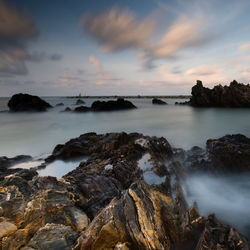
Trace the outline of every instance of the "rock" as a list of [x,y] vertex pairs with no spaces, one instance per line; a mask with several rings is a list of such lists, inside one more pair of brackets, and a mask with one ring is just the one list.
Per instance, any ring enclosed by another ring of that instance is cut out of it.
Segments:
[[155,98],[153,99],[152,100],[152,104],[165,105],[166,105],[168,104],[164,101],[160,99]]
[[192,87],[192,96],[190,102],[192,106],[201,107],[250,107],[250,86],[239,83],[236,81],[231,82],[229,86],[224,86],[218,85],[211,89],[203,87],[202,82],[198,80],[196,85]]
[[120,110],[133,109],[137,107],[132,103],[129,101],[125,100],[121,98],[119,98],[115,101],[96,101],[92,103],[91,109],[94,111],[107,111]]
[[5,236],[9,234],[14,233],[17,229],[16,225],[7,221],[1,221],[0,219],[0,239]]
[[84,106],[81,106],[77,107],[73,110],[76,112],[86,112],[91,111],[91,108]]
[[45,226],[39,229],[31,240],[29,241],[28,246],[29,247],[33,249],[42,249],[46,250],[55,249],[62,249],[69,250],[73,249],[74,245],[75,242],[78,236],[78,234],[72,230],[69,226],[66,226],[58,224],[46,224]]
[[250,171],[250,138],[240,134],[236,134],[234,135],[227,135],[218,139],[209,139],[207,142],[207,150],[210,159],[213,165],[217,170],[233,172]]
[[64,111],[65,112],[73,111],[70,109],[72,108],[67,107],[66,107]]
[[26,161],[31,161],[32,159],[32,157],[28,155],[19,155],[17,156],[12,158],[4,157],[6,156],[0,157],[0,168],[8,168],[19,163],[28,162]]
[[190,105],[191,104],[190,101],[187,101],[183,102],[175,102],[175,105]]
[[8,108],[9,106],[10,111],[20,112],[25,111],[46,111],[47,109],[52,107],[51,105],[37,96],[33,96],[28,94],[24,94],[20,93],[21,94],[16,94],[12,96],[8,103]]
[[59,103],[55,105],[56,107],[63,106],[64,106],[64,103]]
[[78,99],[75,104],[76,105],[81,105],[86,103],[83,101],[84,100]]

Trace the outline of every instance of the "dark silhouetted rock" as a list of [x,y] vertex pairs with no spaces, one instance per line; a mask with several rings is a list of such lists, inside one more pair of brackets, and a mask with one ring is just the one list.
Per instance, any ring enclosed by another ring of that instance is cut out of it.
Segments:
[[126,100],[119,98],[115,101],[96,101],[92,103],[91,109],[94,111],[107,111],[120,110],[133,109],[137,107],[131,102]]
[[63,106],[64,106],[64,103],[59,103],[55,105],[56,107]]
[[152,104],[162,105],[166,105],[168,104],[164,101],[160,99],[155,98],[153,99],[152,100]]
[[16,164],[25,162],[33,160],[32,159],[32,157],[28,155],[19,155],[17,156],[12,158],[4,157],[6,156],[0,157],[0,167],[2,167],[7,168],[12,166]]
[[84,106],[81,106],[77,107],[73,110],[76,112],[86,112],[91,111],[91,108]]
[[66,107],[64,111],[65,112],[73,111],[70,109],[72,108],[67,107]]
[[76,105],[81,105],[86,103],[83,101],[84,100],[78,99],[75,104]]
[[218,85],[211,89],[203,87],[202,82],[198,80],[196,85],[192,87],[192,96],[190,100],[191,105],[198,107],[250,107],[250,86],[239,83],[236,81],[231,82],[229,86]]
[[24,94],[20,93],[21,94],[16,94],[12,96],[8,103],[8,106],[11,111],[19,112],[24,111],[46,111],[47,109],[52,107],[51,105],[37,96],[33,96],[28,94]]
[[175,102],[175,105],[190,105],[190,101],[186,101],[184,102]]

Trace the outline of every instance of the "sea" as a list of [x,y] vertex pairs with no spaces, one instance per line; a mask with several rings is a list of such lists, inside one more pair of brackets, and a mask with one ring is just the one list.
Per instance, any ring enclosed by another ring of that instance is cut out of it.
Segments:
[[[250,109],[220,108],[196,108],[184,105],[175,105],[175,102],[182,102],[186,100],[175,98],[161,98],[169,105],[152,105],[152,98],[136,98],[128,99],[138,108],[133,110],[106,112],[90,112],[84,113],[62,112],[66,107],[75,108],[76,99],[65,97],[41,97],[53,106],[59,103],[64,103],[64,106],[54,107],[46,112],[22,113],[15,113],[7,112],[7,105],[9,98],[1,97],[0,102],[0,156],[12,157],[23,154],[30,155],[39,163],[39,159],[49,155],[57,144],[61,144],[84,133],[91,132],[101,133],[114,132],[137,132],[151,136],[165,137],[173,147],[188,149],[195,146],[205,147],[208,138],[218,138],[227,134],[242,133],[250,138]],[[200,213],[204,215],[215,213],[222,221],[235,227],[245,234],[250,236],[250,175],[239,175],[220,177],[214,177],[204,175],[189,177],[184,185],[189,188],[189,194],[185,194],[189,204],[196,202]],[[77,166],[79,162],[69,162],[57,161],[40,171],[39,175],[51,175],[59,178]],[[89,98],[82,98],[89,107],[97,99]],[[32,162],[25,167],[35,166]]]

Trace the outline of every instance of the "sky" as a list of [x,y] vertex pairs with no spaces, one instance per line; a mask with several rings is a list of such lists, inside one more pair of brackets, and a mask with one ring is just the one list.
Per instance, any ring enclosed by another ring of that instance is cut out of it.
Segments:
[[9,96],[20,92],[44,96],[81,95],[183,95],[191,93],[191,89],[198,79],[203,81],[204,86],[211,87],[218,84],[227,85],[234,79],[239,82],[250,83],[250,1],[246,0],[117,0],[93,0],[89,1],[77,0],[0,0],[0,96]]

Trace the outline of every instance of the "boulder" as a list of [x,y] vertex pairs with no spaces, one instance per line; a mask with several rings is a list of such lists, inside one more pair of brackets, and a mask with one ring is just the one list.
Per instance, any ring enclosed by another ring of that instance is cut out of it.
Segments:
[[152,104],[162,105],[166,105],[168,104],[164,101],[160,99],[155,98],[153,99],[152,100]]
[[120,110],[133,109],[137,107],[131,102],[123,99],[124,98],[119,98],[115,101],[96,101],[92,103],[91,109],[94,111],[107,111]]
[[33,96],[28,94],[24,94],[20,93],[21,94],[16,94],[12,96],[8,103],[8,108],[9,106],[10,111],[20,112],[25,111],[46,111],[47,109],[52,107],[51,105],[37,96]]
[[249,84],[245,85],[236,81],[231,82],[229,86],[218,85],[211,89],[203,87],[201,80],[197,80],[197,84],[192,87],[192,96],[190,102],[192,106],[201,107],[250,107],[250,88]]

